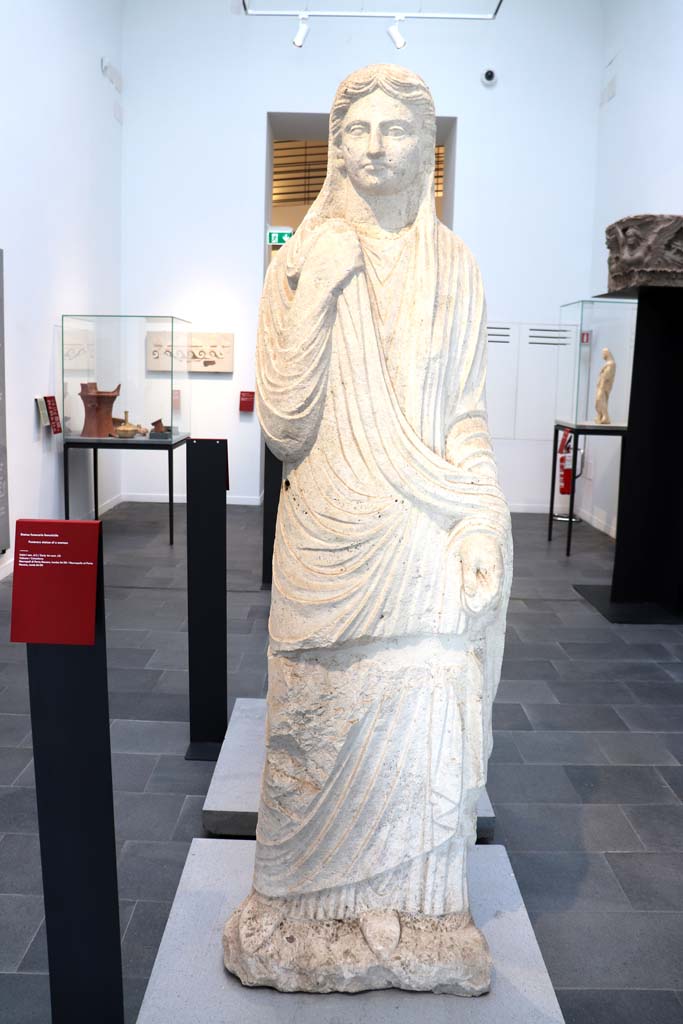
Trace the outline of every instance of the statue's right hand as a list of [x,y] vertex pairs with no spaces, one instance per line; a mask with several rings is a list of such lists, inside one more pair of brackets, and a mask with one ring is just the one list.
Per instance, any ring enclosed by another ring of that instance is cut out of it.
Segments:
[[339,218],[330,218],[322,223],[312,234],[304,258],[300,279],[320,290],[321,297],[332,294],[336,297],[355,274],[364,269],[364,259],[358,235],[347,222]]

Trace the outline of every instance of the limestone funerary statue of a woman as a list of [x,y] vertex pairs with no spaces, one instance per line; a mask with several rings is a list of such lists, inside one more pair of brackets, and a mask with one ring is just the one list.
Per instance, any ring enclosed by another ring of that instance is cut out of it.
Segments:
[[474,995],[489,989],[491,964],[487,944],[469,914],[466,862],[492,741],[491,710],[500,672],[512,560],[509,513],[497,479],[487,423],[485,400],[486,335],[484,298],[479,270],[467,247],[437,220],[434,199],[435,112],[430,92],[420,77],[398,66],[375,65],[353,73],[339,87],[331,110],[328,171],[322,191],[296,234],[275,257],[267,275],[261,306],[257,356],[257,408],[268,445],[284,462],[274,559],[270,631],[267,741],[252,893],[225,925],[225,965],[246,984],[318,992],[394,987]]

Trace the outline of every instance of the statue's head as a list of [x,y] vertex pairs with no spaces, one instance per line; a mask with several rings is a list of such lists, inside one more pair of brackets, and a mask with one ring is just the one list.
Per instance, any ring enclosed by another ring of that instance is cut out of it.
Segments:
[[433,171],[436,122],[433,100],[425,83],[418,75],[400,66],[379,64],[368,66],[349,75],[338,88],[330,115],[330,157],[335,161],[338,171],[347,178],[358,193],[367,197],[393,195],[421,186],[425,176]]

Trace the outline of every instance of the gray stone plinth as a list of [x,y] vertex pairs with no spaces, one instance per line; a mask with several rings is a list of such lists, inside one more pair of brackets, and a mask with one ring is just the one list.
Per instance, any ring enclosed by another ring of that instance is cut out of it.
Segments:
[[238,840],[194,839],[187,860],[138,1019],[138,1024],[271,1024],[413,1024],[417,1021],[445,1024],[563,1024],[563,1018],[504,847],[475,846],[470,859],[470,895],[473,917],[488,939],[494,964],[491,993],[476,999],[388,990],[348,995],[283,994],[269,988],[246,988],[223,967],[221,937],[225,920],[247,894],[252,880],[254,844]]
[[[202,819],[205,830],[213,836],[255,837],[265,750],[266,699],[240,698],[236,701],[227,732],[204,805]],[[477,838],[489,842],[494,841],[495,813],[485,790],[478,804]]]

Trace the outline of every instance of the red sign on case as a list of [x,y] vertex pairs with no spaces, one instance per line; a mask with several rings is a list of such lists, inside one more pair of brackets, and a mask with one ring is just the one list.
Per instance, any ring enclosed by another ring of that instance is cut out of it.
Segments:
[[95,622],[100,525],[99,521],[29,520],[17,520],[16,528],[10,640],[14,642],[77,645],[93,645],[95,641]]
[[57,404],[55,396],[45,396],[45,401],[52,433],[56,435],[62,433],[62,428]]

